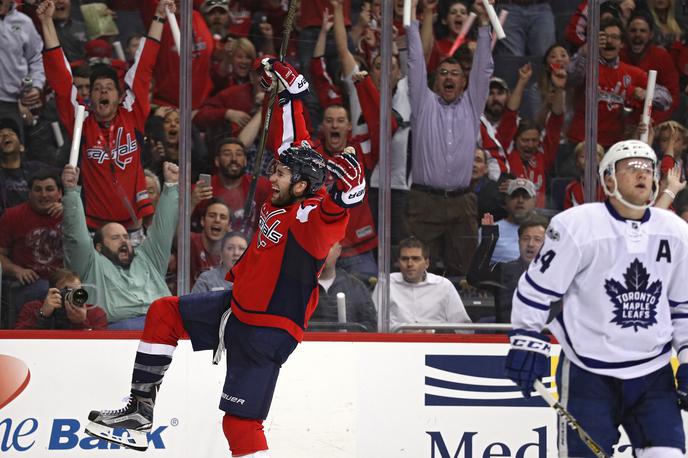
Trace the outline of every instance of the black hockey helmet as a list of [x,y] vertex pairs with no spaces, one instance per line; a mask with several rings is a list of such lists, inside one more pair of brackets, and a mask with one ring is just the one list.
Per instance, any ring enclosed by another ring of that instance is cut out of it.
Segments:
[[293,185],[299,181],[306,181],[308,184],[305,194],[314,194],[321,188],[325,181],[327,174],[326,162],[320,154],[305,144],[297,147],[290,147],[280,154],[279,161],[290,169],[292,176],[291,181]]

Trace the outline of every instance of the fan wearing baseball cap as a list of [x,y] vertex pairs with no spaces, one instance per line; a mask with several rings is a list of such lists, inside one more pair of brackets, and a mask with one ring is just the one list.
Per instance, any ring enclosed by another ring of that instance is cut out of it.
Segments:
[[537,196],[536,188],[533,182],[523,178],[517,178],[510,181],[507,190],[505,200],[505,209],[508,215],[504,219],[497,221],[496,224],[499,228],[500,235],[491,259],[491,263],[502,262],[507,262],[519,258],[520,254],[518,240],[519,242],[518,229],[520,224],[528,218],[533,215]]

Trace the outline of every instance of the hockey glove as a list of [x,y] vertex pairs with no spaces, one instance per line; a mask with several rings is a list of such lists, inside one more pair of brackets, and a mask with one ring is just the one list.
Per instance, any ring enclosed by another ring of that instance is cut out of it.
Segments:
[[680,408],[688,411],[688,364],[679,364],[676,374],[677,387],[678,401]]
[[365,176],[361,165],[356,157],[355,150],[351,147],[347,147],[342,154],[327,162],[327,170],[334,175],[335,180],[330,189],[330,194],[334,202],[339,206],[343,208],[348,208],[356,206],[362,202],[365,196],[366,188]]
[[548,337],[540,333],[521,329],[517,329],[509,333],[511,346],[506,359],[505,370],[505,375],[519,386],[525,398],[530,398],[533,387],[535,381],[541,379],[549,370],[549,354],[551,346]]
[[286,103],[289,99],[303,97],[308,93],[309,88],[309,84],[303,76],[290,64],[286,62],[281,62],[274,58],[266,58],[260,60],[257,69],[261,78],[260,83],[263,88],[269,89],[275,77],[279,85],[278,89],[280,105]]

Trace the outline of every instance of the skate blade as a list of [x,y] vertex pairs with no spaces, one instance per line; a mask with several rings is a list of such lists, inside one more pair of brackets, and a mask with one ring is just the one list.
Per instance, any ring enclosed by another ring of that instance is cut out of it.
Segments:
[[101,425],[90,421],[84,430],[90,436],[120,445],[123,447],[133,449],[139,451],[145,451],[148,447],[147,432],[121,428],[113,428]]

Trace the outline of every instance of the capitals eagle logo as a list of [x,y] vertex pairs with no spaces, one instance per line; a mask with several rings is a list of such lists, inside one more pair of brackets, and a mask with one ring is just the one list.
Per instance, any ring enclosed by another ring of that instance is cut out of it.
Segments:
[[657,313],[656,309],[662,292],[662,284],[659,279],[649,284],[650,276],[642,263],[636,258],[627,269],[623,276],[625,285],[614,279],[605,279],[605,290],[614,305],[614,318],[610,321],[624,328],[633,327],[636,333],[640,327],[646,329],[657,323],[656,317]]

